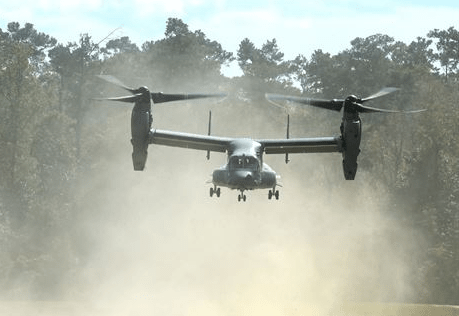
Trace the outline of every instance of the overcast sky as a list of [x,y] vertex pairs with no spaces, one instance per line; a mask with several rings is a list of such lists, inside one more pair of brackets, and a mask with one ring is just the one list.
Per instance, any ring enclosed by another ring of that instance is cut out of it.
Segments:
[[236,53],[240,42],[247,37],[259,47],[268,40],[275,38],[281,51],[285,53],[285,59],[292,59],[301,53],[308,58],[316,48],[334,54],[350,47],[350,41],[357,37],[365,37],[378,33],[389,35],[408,44],[419,36],[426,37],[428,31],[435,29],[446,29],[452,26],[459,30],[459,1],[401,0],[368,1],[362,0],[242,0],[135,0],[129,1],[115,0],[29,0],[12,1],[0,0],[0,28],[5,29],[8,22],[32,23],[38,31],[51,35],[64,44],[78,41],[80,34],[87,33],[97,42],[119,27],[112,37],[127,36],[140,47],[146,41],[163,39],[167,18],[172,17],[181,18],[189,27],[191,31],[202,30],[210,40],[217,40],[225,50]]

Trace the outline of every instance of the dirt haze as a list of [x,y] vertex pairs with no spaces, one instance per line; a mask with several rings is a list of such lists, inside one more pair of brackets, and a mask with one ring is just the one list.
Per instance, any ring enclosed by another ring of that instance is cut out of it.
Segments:
[[[205,152],[150,146],[147,168],[144,172],[132,172],[129,138],[129,117],[117,116],[113,123],[113,140],[107,145],[110,156],[93,168],[76,196],[79,202],[79,211],[74,228],[80,255],[77,269],[63,282],[62,291],[66,300],[83,302],[110,315],[242,315],[300,315],[313,309],[314,315],[325,315],[345,301],[408,301],[412,294],[411,282],[415,273],[416,251],[422,238],[416,231],[398,220],[398,214],[390,209],[388,197],[372,175],[360,171],[355,181],[344,181],[342,173],[340,155],[291,155],[292,163],[285,165],[283,156],[265,156],[265,161],[281,175],[280,201],[268,201],[266,190],[247,192],[247,203],[237,202],[237,192],[223,189],[221,198],[210,198],[208,180],[213,169],[226,162],[226,155],[212,154],[210,162],[205,159]],[[193,106],[162,108],[155,108],[155,125],[161,128],[197,133],[207,133],[207,110],[212,109],[215,135],[264,137],[284,136],[286,127],[266,124],[273,117],[257,116],[256,120],[246,115],[252,111],[238,107],[219,111],[218,106],[208,104],[197,108]],[[331,136],[337,131],[330,131],[330,135],[305,135],[310,136]]]

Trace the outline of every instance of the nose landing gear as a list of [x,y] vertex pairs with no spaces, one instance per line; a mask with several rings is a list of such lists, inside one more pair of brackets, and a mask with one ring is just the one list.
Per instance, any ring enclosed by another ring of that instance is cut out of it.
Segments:
[[218,196],[216,197],[220,197],[221,190],[215,186],[212,188],[211,186],[210,191],[210,197],[213,197],[214,193]]
[[238,201],[240,202],[241,200],[245,202],[246,200],[246,196],[243,191],[242,189],[241,192],[238,196]]
[[273,196],[277,199],[275,200],[279,200],[279,191],[274,189],[274,188],[268,192],[268,199],[270,199],[271,200]]

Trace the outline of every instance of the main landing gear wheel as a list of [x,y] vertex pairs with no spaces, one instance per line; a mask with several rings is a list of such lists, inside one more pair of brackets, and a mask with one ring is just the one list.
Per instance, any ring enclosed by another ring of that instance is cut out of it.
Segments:
[[221,189],[216,187],[214,188],[211,187],[210,190],[210,197],[213,197],[214,192],[217,196],[218,197],[220,197],[221,190],[219,190]]
[[277,199],[275,200],[279,200],[279,191],[277,190],[273,190],[275,189],[271,190],[268,193],[268,199],[270,199],[271,200],[273,196]]
[[242,191],[238,196],[238,201],[240,202],[241,200],[245,202],[246,200],[246,196]]

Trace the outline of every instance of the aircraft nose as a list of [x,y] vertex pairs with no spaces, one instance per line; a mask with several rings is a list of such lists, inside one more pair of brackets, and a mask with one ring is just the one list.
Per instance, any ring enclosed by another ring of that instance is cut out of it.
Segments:
[[239,178],[239,179],[243,178],[252,177],[251,172],[249,171],[241,171],[243,170],[234,172],[235,177]]
[[249,171],[236,171],[233,178],[236,183],[251,184],[255,183],[254,182],[254,177],[253,172]]

